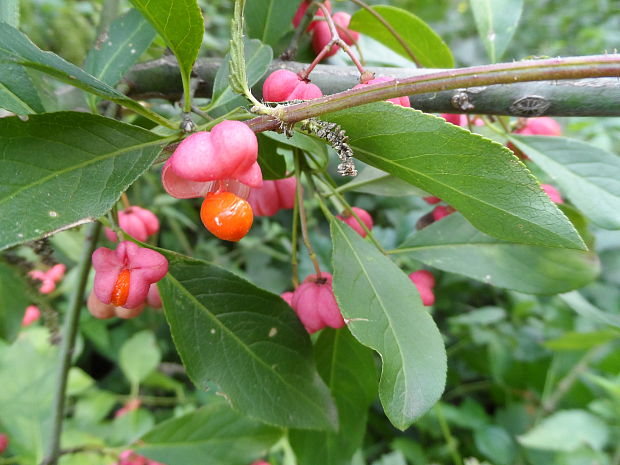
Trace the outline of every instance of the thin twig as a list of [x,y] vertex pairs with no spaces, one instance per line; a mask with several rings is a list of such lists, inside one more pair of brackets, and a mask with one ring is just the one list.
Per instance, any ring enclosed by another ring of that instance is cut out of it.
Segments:
[[367,237],[370,239],[378,250],[385,255],[387,255],[387,252],[375,237],[371,231],[368,227],[360,218],[347,201],[344,196],[337,191],[337,188],[330,183],[330,181],[334,181],[327,175],[323,173],[322,174],[321,178],[325,184],[330,189],[330,193],[337,198],[344,208],[346,213],[355,218],[355,219],[366,233]]
[[455,465],[462,465],[463,461],[458,449],[457,441],[452,435],[448,424],[443,413],[440,403],[436,403],[434,409],[435,409],[442,433],[452,456],[453,461]]
[[413,51],[402,37],[378,12],[374,10],[367,4],[360,0],[351,0],[351,1],[367,11],[374,17],[387,29],[403,48],[413,61],[419,68],[423,67]]
[[314,2],[313,5],[316,5],[323,12],[323,20],[327,21],[331,36],[330,40],[323,48],[308,67],[298,75],[302,79],[307,80],[309,75],[319,62],[320,63],[325,58],[332,48],[334,46],[339,46],[348,54],[360,73],[360,75],[364,74],[365,70],[363,66],[345,41],[341,39],[338,30],[328,9],[323,4]]
[[52,425],[49,445],[47,454],[41,465],[56,465],[60,454],[60,442],[64,419],[67,381],[73,355],[79,320],[79,315],[84,303],[84,294],[91,266],[91,256],[96,245],[100,229],[100,222],[95,222],[89,226],[86,233],[84,246],[77,272],[77,283],[71,296],[67,313],[65,317],[65,323],[60,351],[60,362],[57,373],[57,378],[55,386],[54,402],[52,408]]
[[577,364],[573,366],[571,370],[567,373],[565,377],[560,380],[555,390],[547,399],[543,401],[542,406],[545,412],[550,413],[556,409],[557,405],[578,380],[581,374],[583,374],[588,368],[591,361],[595,359],[601,350],[601,346],[596,346],[584,354]]
[[[292,283],[295,290],[299,284],[298,244],[299,214],[299,203],[297,202],[298,196],[297,190],[301,190],[300,176],[297,176],[297,170],[296,173],[296,187],[294,208],[293,212],[292,229],[291,241],[292,249],[291,257],[292,277]],[[295,158],[299,157],[299,149],[294,148]]]

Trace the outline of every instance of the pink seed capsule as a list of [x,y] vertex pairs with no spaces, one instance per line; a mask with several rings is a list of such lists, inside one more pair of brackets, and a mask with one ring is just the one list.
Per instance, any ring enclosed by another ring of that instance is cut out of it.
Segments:
[[427,196],[429,197],[424,197],[423,199],[426,203],[430,205],[434,205],[440,203],[442,200],[440,198],[433,196]]
[[132,398],[122,407],[115,412],[114,417],[117,418],[127,414],[128,413],[132,411],[137,410],[140,406],[142,401],[138,398]]
[[48,278],[54,280],[52,281],[58,282],[62,280],[66,271],[66,266],[63,264],[57,264],[48,270],[47,275]]
[[294,208],[296,188],[297,185],[295,176],[283,179],[263,182],[263,188],[252,189],[249,195],[248,200],[255,216],[272,216],[282,209],[290,209]]
[[31,305],[26,308],[22,321],[22,326],[25,327],[30,325],[40,319],[41,313],[40,309],[37,306]]
[[562,133],[562,129],[559,123],[554,119],[550,117],[536,117],[527,119],[525,126],[515,131],[516,134],[531,135],[560,136]]
[[290,306],[292,305],[293,292],[285,292],[280,295],[283,300]]
[[435,285],[435,279],[432,273],[426,270],[419,270],[409,274],[409,277],[416,287],[417,288],[424,306],[432,306],[435,301],[435,296],[433,290],[432,290]]
[[237,121],[223,121],[212,128],[210,132],[195,132],[181,142],[169,160],[169,167],[175,175],[183,179],[200,183],[229,179],[233,179],[251,187],[260,187],[262,183],[262,175],[257,162],[258,152],[258,146],[257,139],[253,131],[244,123]]
[[[342,215],[337,215],[337,218],[344,222],[358,233],[361,237],[366,237],[367,233],[356,218],[352,215],[344,211]],[[373,225],[373,221],[371,216],[368,212],[363,209],[356,207],[352,207],[352,210],[356,213],[359,218],[366,226],[368,230],[372,230]]]
[[332,275],[323,271],[320,276],[314,275],[309,275],[299,287],[294,291],[291,304],[305,328],[311,334],[327,326],[334,328],[340,328],[344,326],[345,322],[342,316],[334,295],[332,287]]
[[271,102],[281,102],[293,100],[309,100],[319,98],[323,96],[322,92],[319,87],[302,79],[295,73],[289,70],[281,69],[270,74],[263,84],[263,100]]
[[6,434],[0,434],[0,454],[1,454],[8,448],[9,440],[8,435]]
[[557,204],[562,204],[565,202],[564,201],[560,193],[554,186],[546,184],[542,184],[541,186],[542,188],[552,201]]
[[168,270],[168,262],[164,256],[153,250],[141,247],[132,242],[125,241],[118,244],[116,251],[101,246],[92,254],[93,266],[95,270],[94,293],[101,302],[128,309],[136,309],[145,303],[150,286],[163,278]]
[[438,206],[433,209],[432,214],[434,221],[438,221],[447,216],[455,212],[456,211],[453,207],[447,206]]
[[155,309],[160,309],[162,306],[162,302],[160,294],[158,288],[156,284],[151,284],[149,290],[147,297],[147,305]]
[[56,284],[53,280],[49,279],[44,279],[41,286],[40,285],[39,292],[42,294],[49,294],[53,292],[56,288]]

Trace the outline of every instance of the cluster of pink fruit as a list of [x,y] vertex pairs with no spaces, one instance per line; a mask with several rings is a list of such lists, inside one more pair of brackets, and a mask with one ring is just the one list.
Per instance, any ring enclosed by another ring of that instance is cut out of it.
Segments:
[[[319,275],[311,274],[292,292],[285,292],[281,296],[295,311],[307,332],[312,334],[326,327],[338,329],[343,327],[345,323],[334,294],[332,284],[333,276],[329,273],[323,272]],[[433,289],[435,282],[434,276],[428,270],[422,270],[411,273],[409,277],[415,285],[425,306],[432,306],[435,301]]]
[[[285,292],[281,296],[294,310],[308,333],[312,334],[326,327],[337,329],[343,327],[345,323],[334,294],[332,284],[333,279],[332,274],[325,272],[318,274],[311,274],[292,292]],[[416,286],[419,292],[424,305],[429,306],[433,305],[435,298],[433,291],[435,283],[433,275],[427,270],[413,272],[409,277]],[[354,215],[346,213],[337,217],[344,222],[364,238],[372,228],[373,222],[371,215],[366,211],[357,207],[352,207],[359,220]]]
[[[327,46],[332,39],[332,34],[322,9],[319,9],[316,15],[316,19],[312,21],[308,27],[307,32],[312,33],[312,46],[317,56]],[[332,15],[332,19],[337,29],[338,35],[347,45],[352,45],[359,40],[359,33],[348,28],[350,23],[351,17],[347,12],[337,12]],[[293,23],[294,27],[298,27],[311,4],[313,0],[303,0],[300,4],[298,9],[293,19]],[[337,53],[339,46],[333,45],[325,54],[324,57],[330,57]],[[330,1],[326,0],[323,4],[330,14],[332,10]]]
[[[42,282],[39,291],[42,294],[51,294],[56,289],[56,285],[63,279],[66,271],[66,266],[63,264],[57,264],[46,270],[33,270],[28,273],[28,275],[31,279]],[[29,326],[40,319],[41,311],[36,305],[29,305],[26,309],[21,323],[23,327]]]
[[56,284],[62,280],[66,271],[66,266],[63,264],[56,264],[46,271],[38,270],[31,270],[28,274],[31,279],[41,281],[39,292],[43,294],[51,294],[56,288]]

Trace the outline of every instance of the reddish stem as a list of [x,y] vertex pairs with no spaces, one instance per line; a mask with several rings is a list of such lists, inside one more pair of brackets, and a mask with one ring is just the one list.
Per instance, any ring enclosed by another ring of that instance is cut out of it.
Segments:
[[352,89],[294,105],[283,107],[280,115],[281,121],[270,115],[260,116],[246,122],[255,132],[275,130],[284,122],[290,124],[323,114],[378,101],[404,96],[436,92],[453,89],[524,82],[605,77],[620,77],[620,54],[579,57],[557,58],[488,65],[450,70],[365,86],[357,89]]
[[322,3],[315,3],[312,4],[315,5],[323,12],[324,18],[328,25],[331,35],[331,39],[323,48],[310,65],[303,71],[299,75],[300,78],[307,81],[310,74],[317,64],[321,62],[334,45],[340,46],[350,57],[362,75],[366,71],[349,46],[340,38],[337,27],[334,22],[330,12]]

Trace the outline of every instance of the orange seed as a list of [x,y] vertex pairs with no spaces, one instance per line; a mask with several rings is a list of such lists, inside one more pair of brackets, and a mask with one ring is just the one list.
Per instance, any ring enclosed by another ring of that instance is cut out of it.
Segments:
[[209,231],[217,237],[223,240],[236,242],[242,239],[249,231],[253,222],[253,212],[249,203],[245,200],[230,192],[220,192],[216,193],[208,193],[202,205],[200,214],[202,222]]

